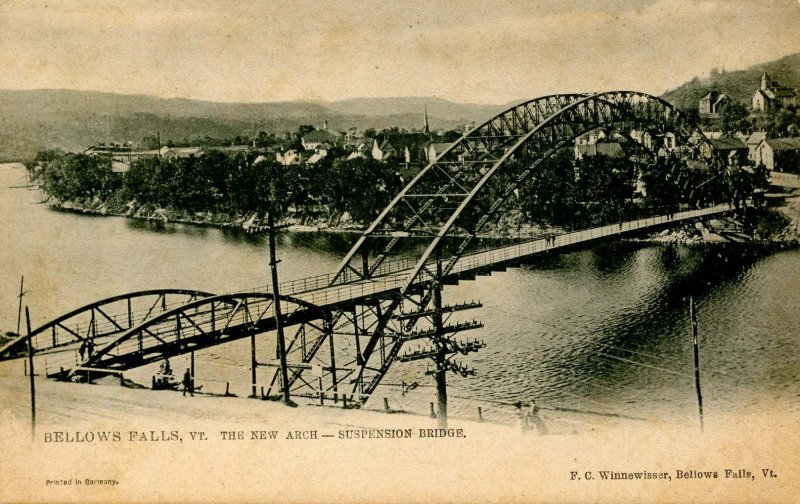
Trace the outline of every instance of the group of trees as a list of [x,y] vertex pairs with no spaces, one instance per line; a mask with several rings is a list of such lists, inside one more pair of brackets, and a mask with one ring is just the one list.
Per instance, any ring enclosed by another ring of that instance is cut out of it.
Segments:
[[[42,151],[33,165],[45,191],[59,199],[69,201],[97,199],[117,204],[120,209],[128,202],[192,213],[208,211],[230,215],[274,211],[285,214],[291,206],[302,215],[339,214],[349,213],[354,221],[365,223],[371,221],[402,188],[404,181],[396,166],[366,158],[346,159],[340,148],[314,165],[281,166],[273,157],[261,155],[256,151],[229,153],[211,150],[200,156],[174,159],[145,158],[133,163],[126,174],[112,172],[110,157]],[[588,156],[576,161],[572,149],[562,149],[540,164],[518,192],[517,204],[526,221],[542,225],[578,228],[627,220],[641,214],[674,212],[681,207],[720,202],[743,202],[757,190],[766,187],[766,172],[761,168],[750,170],[723,168],[702,169],[690,167],[685,160],[675,156],[661,156],[645,160],[639,155],[622,157]],[[637,185],[643,186],[643,192],[637,192]]]
[[[682,208],[718,203],[729,202],[740,206],[758,190],[767,188],[767,172],[762,166],[752,170],[733,168],[713,167],[709,169],[691,167],[686,160],[677,156],[661,156],[641,162],[635,157],[612,158],[600,155],[576,160],[570,150],[564,149],[542,163],[537,171],[521,188],[519,200],[526,221],[546,226],[559,226],[569,228],[579,228],[612,223],[639,217],[643,214],[655,214],[672,213]],[[641,192],[637,191],[637,182],[641,183]]]
[[54,150],[40,152],[37,156],[35,162],[44,166],[42,170],[36,174],[41,182],[42,186],[47,193],[61,200],[78,200],[97,197],[101,199],[107,199],[122,187],[122,181],[118,175],[113,173],[108,160],[81,155],[67,154]]
[[796,136],[800,127],[800,115],[796,106],[778,107],[770,111],[758,114],[751,114],[746,106],[736,101],[732,101],[724,106],[720,114],[720,126],[724,135],[731,136],[737,133],[749,133],[753,131],[765,131],[772,137]]
[[140,204],[193,213],[209,211],[234,215],[255,212],[264,213],[270,210],[286,212],[291,205],[301,211],[306,207],[322,205],[337,213],[349,212],[355,220],[365,222],[373,218],[402,187],[402,180],[394,167],[369,159],[326,158],[318,164],[283,167],[270,157],[259,158],[257,153],[228,153],[210,151],[201,156],[168,160],[147,158],[134,162],[124,175],[112,172],[110,157],[44,152],[37,159],[37,175],[47,193],[61,200],[76,201],[98,198],[105,201],[121,203],[135,201]]
[[634,200],[637,171],[635,162],[627,158],[612,158],[600,155],[576,160],[571,150],[563,149],[542,163],[530,180],[525,183],[520,192],[523,213],[527,220],[534,223],[575,228],[621,220],[630,215],[637,207]]

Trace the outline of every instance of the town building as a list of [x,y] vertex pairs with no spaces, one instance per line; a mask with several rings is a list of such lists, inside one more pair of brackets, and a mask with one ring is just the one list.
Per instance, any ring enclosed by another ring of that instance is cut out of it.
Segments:
[[318,163],[328,155],[328,150],[324,149],[318,149],[315,153],[310,156],[306,162],[307,165],[314,165]]
[[574,154],[575,158],[579,160],[585,157],[594,157],[599,155],[616,158],[620,158],[625,156],[625,151],[623,144],[629,140],[619,133],[614,131],[607,132],[601,128],[597,128],[575,138]]
[[376,139],[373,144],[372,151],[372,155],[373,159],[380,161],[386,162],[393,158],[397,156],[397,151],[387,138],[380,142]]
[[289,150],[285,152],[276,152],[276,161],[283,166],[300,165],[304,158],[303,154],[295,150]]
[[179,158],[199,157],[204,154],[203,148],[199,147],[188,147],[178,148],[163,146],[159,151],[159,157],[167,160]]
[[790,138],[785,138],[765,139],[760,142],[756,150],[756,163],[764,165],[768,170],[782,172],[800,173],[800,137],[792,137]]
[[432,162],[436,160],[441,154],[449,148],[452,144],[448,142],[430,142],[425,149],[426,158],[428,162]]
[[610,142],[602,141],[589,144],[575,144],[575,158],[579,160],[588,157],[602,156],[614,158],[620,158],[625,157],[625,150],[620,142]]
[[713,115],[721,113],[721,111],[725,104],[729,102],[730,98],[727,94],[716,90],[714,90],[703,96],[699,101],[699,113],[705,115]]
[[748,160],[753,164],[757,164],[756,159],[756,151],[758,146],[761,142],[767,138],[767,134],[763,130],[758,132],[754,132],[747,136],[745,142],[748,149]]
[[730,137],[720,137],[718,138],[709,140],[715,149],[715,154],[722,162],[728,166],[744,166],[748,164],[748,148],[745,142],[738,138]]
[[765,71],[761,78],[760,88],[756,90],[752,98],[752,110],[761,112],[774,110],[775,108],[793,106],[797,104],[796,92],[793,89],[782,86],[776,82],[772,81]]
[[323,144],[334,145],[338,142],[340,136],[324,129],[320,129],[311,132],[305,135],[301,139],[301,143],[305,151],[306,150],[315,150],[321,147]]

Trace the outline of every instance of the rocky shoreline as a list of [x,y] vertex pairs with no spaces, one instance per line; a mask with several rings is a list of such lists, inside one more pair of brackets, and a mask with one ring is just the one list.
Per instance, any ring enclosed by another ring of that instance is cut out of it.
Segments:
[[[731,243],[766,242],[792,246],[800,245],[800,187],[785,185],[780,188],[785,192],[770,194],[773,204],[770,209],[759,209],[748,226],[736,219],[710,219],[692,223],[687,223],[634,240],[654,243],[692,245],[719,243]],[[114,216],[153,222],[173,223],[222,228],[239,229],[251,233],[265,232],[267,228],[264,216],[257,213],[234,215],[215,213],[210,211],[193,213],[146,205],[139,205],[136,201],[109,203],[98,198],[84,201],[62,201],[47,195],[43,202],[56,210],[91,215]],[[281,219],[275,224],[291,232],[319,232],[339,234],[360,234],[367,226],[353,221],[347,213],[310,216],[297,212],[289,217]],[[491,230],[482,234],[482,238],[507,238],[515,236],[533,236],[548,231],[528,224],[521,224],[520,213],[512,211],[513,215],[504,216]]]
[[[240,215],[232,215],[210,212],[201,212],[191,213],[144,205],[138,205],[134,202],[127,202],[122,209],[110,207],[109,203],[96,199],[86,202],[62,201],[49,197],[42,201],[51,208],[61,211],[90,215],[105,216],[115,216],[144,221],[183,224],[208,227],[241,229],[247,232],[262,232],[266,230],[265,219],[256,213]],[[351,223],[346,214],[327,218],[291,218],[279,220],[276,225],[293,232],[315,232],[360,233],[364,227]]]

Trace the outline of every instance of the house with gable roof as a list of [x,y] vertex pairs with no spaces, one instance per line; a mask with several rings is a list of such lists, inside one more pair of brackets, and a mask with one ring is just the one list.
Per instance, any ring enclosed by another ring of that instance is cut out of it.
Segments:
[[783,138],[765,139],[760,142],[756,150],[756,163],[764,165],[768,170],[782,172],[800,173],[800,137],[792,137],[790,138]]
[[699,113],[705,115],[719,114],[724,106],[729,102],[730,98],[727,94],[716,90],[711,91],[699,100]]
[[379,142],[376,138],[373,144],[372,151],[372,155],[373,159],[384,162],[389,161],[392,157],[397,155],[397,151],[388,139]]
[[339,136],[331,132],[324,129],[319,130],[315,130],[305,135],[301,138],[301,143],[305,151],[306,150],[315,150],[322,147],[324,144],[333,145],[338,144]]

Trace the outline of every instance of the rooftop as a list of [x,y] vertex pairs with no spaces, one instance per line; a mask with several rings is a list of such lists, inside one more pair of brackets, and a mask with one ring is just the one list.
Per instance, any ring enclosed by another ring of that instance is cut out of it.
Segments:
[[721,137],[714,139],[709,140],[714,146],[717,150],[733,150],[746,149],[747,147],[745,143],[741,140],[737,138],[727,137]]
[[303,136],[302,140],[307,143],[333,143],[339,138],[338,135],[332,133],[326,130],[315,130]]
[[764,141],[774,150],[800,150],[800,137],[792,137],[788,138],[782,138],[768,139]]

